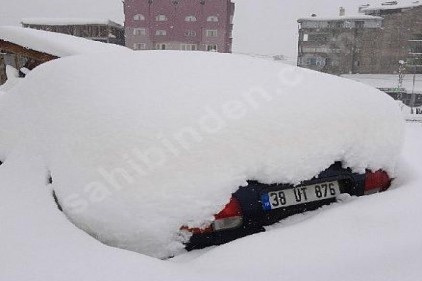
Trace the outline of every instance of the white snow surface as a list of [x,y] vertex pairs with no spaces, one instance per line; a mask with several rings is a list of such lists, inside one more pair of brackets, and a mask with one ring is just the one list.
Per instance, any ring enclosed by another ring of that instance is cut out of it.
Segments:
[[403,103],[400,101],[398,101],[398,104],[402,112],[403,116],[406,121],[421,122],[422,122],[422,107],[418,107],[412,108],[407,106]]
[[0,39],[37,51],[47,53],[59,57],[84,54],[92,54],[111,51],[115,52],[120,51],[131,51],[128,48],[121,46],[94,41],[79,37],[58,33],[19,27],[5,26],[0,26]]
[[395,189],[383,193],[361,198],[353,198],[318,211],[296,216],[277,225],[266,232],[241,239],[225,245],[184,254],[169,262],[164,262],[142,255],[108,247],[99,243],[70,223],[57,209],[51,196],[51,187],[46,185],[44,162],[30,150],[22,149],[10,155],[0,169],[0,238],[2,242],[0,254],[0,280],[25,281],[29,280],[38,281],[53,280],[57,281],[92,280],[114,281],[120,279],[127,281],[146,280],[160,281],[221,280],[280,280],[280,276],[285,276],[285,280],[346,281],[366,280],[377,281],[393,280],[408,281],[419,280],[422,275],[422,225],[419,217],[422,212],[422,166],[420,162],[422,155],[420,140],[422,136],[422,124],[408,124],[402,160],[398,164],[398,176],[394,184]]
[[[345,75],[342,75],[342,77],[366,84],[378,88],[397,88],[399,79],[398,74],[349,74]],[[411,92],[413,88],[413,82],[414,76],[409,69],[409,73],[404,76],[403,83],[403,87],[409,92]],[[422,93],[422,74],[416,74],[415,79],[415,89],[414,87],[415,92]]]
[[[400,111],[395,101],[372,87],[341,78],[255,58],[237,55],[193,52],[156,52],[150,51],[67,57],[41,65],[7,93],[0,95],[0,159],[19,169],[9,177],[24,177],[16,187],[13,181],[1,185],[2,191],[12,197],[6,205],[0,204],[7,214],[17,214],[7,218],[8,224],[5,241],[23,239],[32,232],[26,229],[16,238],[13,225],[34,216],[49,217],[48,209],[58,219],[50,193],[54,189],[68,217],[79,227],[107,244],[156,257],[164,257],[182,253],[184,237],[179,235],[180,226],[201,226],[212,220],[213,215],[223,208],[234,191],[248,180],[258,180],[265,183],[296,183],[313,177],[337,160],[357,171],[385,169],[392,175],[396,175],[395,167],[402,143],[403,123]],[[35,173],[26,175],[13,160],[15,154],[34,159]],[[43,189],[40,178],[45,179],[48,170],[52,176],[54,185]],[[366,218],[361,212],[343,224],[348,227]],[[40,215],[34,202],[19,212],[16,208],[32,198],[39,203]],[[329,221],[341,224],[342,212],[340,207]],[[349,215],[366,204],[363,199],[351,212],[346,205],[343,209]],[[38,235],[24,244],[43,243],[43,235]],[[285,233],[284,239],[306,232],[299,230]],[[30,227],[43,231],[38,217]],[[56,233],[51,243],[56,243],[62,233]],[[27,218],[21,212],[31,212],[31,217]],[[37,177],[32,187],[30,177]],[[7,253],[15,255],[10,247]],[[333,252],[333,259],[340,252]],[[12,192],[16,188],[18,197]]]
[[24,18],[20,21],[25,24],[38,25],[54,25],[58,26],[63,25],[85,25],[92,24],[105,25],[109,24],[120,25],[116,23],[107,19],[84,18]]
[[358,14],[356,15],[347,15],[341,16],[321,17],[307,17],[298,19],[298,22],[309,21],[340,21],[345,20],[343,21],[352,20],[380,20],[384,19],[382,17],[367,15]]
[[7,79],[5,83],[1,85],[0,86],[0,91],[7,91],[14,87],[15,85],[21,81],[21,78],[19,78],[19,72],[13,67],[9,65],[6,65],[6,73]]
[[365,8],[362,9],[362,12],[369,12],[379,10],[389,10],[400,9],[413,8],[417,7],[422,6],[422,2],[420,1],[412,1],[406,0],[408,1],[398,1],[398,3],[394,5],[386,5],[380,4],[370,5],[369,7]]

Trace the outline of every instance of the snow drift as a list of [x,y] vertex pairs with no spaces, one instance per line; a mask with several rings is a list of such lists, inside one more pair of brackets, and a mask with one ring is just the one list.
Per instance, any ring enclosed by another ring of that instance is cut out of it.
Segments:
[[337,160],[357,171],[384,169],[394,174],[395,165],[402,141],[403,122],[400,111],[394,101],[383,93],[368,86],[344,79],[254,58],[234,55],[207,53],[160,52],[120,53],[69,57],[45,64],[37,68],[9,92],[0,96],[0,159],[6,159],[13,152],[24,148],[40,156],[52,176],[54,189],[67,216],[78,226],[107,244],[159,257],[165,257],[179,253],[186,238],[178,234],[181,225],[200,226],[210,221],[213,215],[223,208],[234,191],[248,180],[256,180],[267,183],[296,183],[313,177]]

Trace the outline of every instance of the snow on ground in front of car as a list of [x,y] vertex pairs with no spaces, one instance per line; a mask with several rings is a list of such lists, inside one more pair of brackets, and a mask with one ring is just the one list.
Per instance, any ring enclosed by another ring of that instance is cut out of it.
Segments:
[[402,117],[396,103],[382,92],[353,81],[260,59],[237,55],[193,52],[120,52],[115,54],[70,57],[47,63],[38,67],[10,91],[0,97],[0,158],[8,161],[11,154],[24,149],[41,158],[43,167],[51,172],[54,189],[65,212],[74,223],[106,244],[132,250],[156,257],[163,257],[180,253],[187,238],[178,234],[181,226],[202,226],[211,221],[214,214],[223,208],[234,191],[248,180],[256,180],[266,183],[296,183],[314,177],[338,160],[357,171],[385,169],[394,175],[396,162],[402,143]]
[[21,150],[9,156],[7,160],[0,168],[0,280],[27,281],[38,281],[53,280],[58,281],[97,280],[108,281],[123,280],[127,281],[144,280],[158,281],[163,280],[216,280],[213,274],[208,274],[209,279],[205,279],[195,270],[182,267],[135,253],[106,246],[96,240],[74,226],[68,220],[57,208],[51,194],[51,187],[47,183],[47,171],[42,160],[37,155],[33,155],[31,151]]
[[7,80],[4,84],[0,85],[0,91],[4,91],[4,92],[8,91],[16,85],[21,81],[21,78],[19,78],[19,72],[14,68],[12,66],[6,65],[6,70]]
[[422,275],[422,224],[420,218],[422,211],[422,177],[421,150],[422,124],[409,124],[403,157],[399,164],[399,174],[394,184],[396,188],[381,194],[351,199],[344,203],[336,204],[314,212],[292,218],[273,227],[267,232],[244,238],[222,246],[192,252],[178,257],[172,261],[160,261],[138,254],[105,246],[75,227],[57,209],[51,196],[51,188],[46,183],[46,172],[42,159],[28,151],[23,150],[9,156],[7,161],[0,167],[0,238],[2,242],[0,254],[0,280],[25,281],[29,280],[38,281],[52,280],[59,281],[90,280],[114,281],[119,280],[185,281],[194,280],[282,280],[348,281],[363,280],[380,281],[391,280],[410,281],[419,280]]

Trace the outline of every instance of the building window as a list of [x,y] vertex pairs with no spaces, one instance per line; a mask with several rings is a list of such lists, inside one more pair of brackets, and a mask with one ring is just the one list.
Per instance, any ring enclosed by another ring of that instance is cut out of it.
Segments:
[[185,35],[189,37],[195,37],[197,35],[195,31],[192,31],[190,30],[186,32]]
[[411,40],[409,41],[422,41],[422,34],[412,34]]
[[180,49],[186,51],[196,51],[197,49],[197,45],[195,44],[181,44]]
[[156,17],[156,21],[167,21],[168,20],[166,16],[164,15],[157,15]]
[[307,34],[303,34],[303,41],[306,42],[309,40],[309,35]]
[[136,21],[144,21],[145,19],[145,17],[141,14],[137,14],[132,18]]
[[206,36],[209,37],[217,37],[218,35],[218,31],[216,30],[206,30]]
[[206,50],[209,51],[218,51],[218,46],[214,44],[210,45],[206,45]]
[[328,22],[329,29],[330,28],[343,28],[345,24],[343,21],[331,21],[333,22]]
[[158,36],[166,36],[167,34],[166,30],[157,30],[155,34]]
[[218,17],[216,16],[210,16],[207,18],[207,22],[218,22]]
[[136,43],[133,45],[133,49],[136,50],[145,50],[146,48],[146,44],[144,43]]
[[324,42],[328,41],[329,36],[328,34],[320,33],[315,33],[313,34],[309,34],[308,36],[308,40],[306,41],[319,42]]
[[191,15],[192,16],[186,16],[185,19],[186,22],[196,22],[197,20],[197,18],[196,17]]
[[155,49],[158,50],[166,50],[167,47],[166,44],[162,43],[159,43],[155,45]]
[[323,58],[317,57],[319,58],[313,57],[309,58],[307,58],[306,63],[306,65],[315,66],[325,66],[326,64],[326,60]]
[[355,27],[358,28],[364,28],[365,26],[365,22],[363,21],[356,21],[355,23]]
[[139,35],[137,36],[142,35],[142,36],[146,35],[146,31],[145,28],[134,28],[133,33],[133,35]]

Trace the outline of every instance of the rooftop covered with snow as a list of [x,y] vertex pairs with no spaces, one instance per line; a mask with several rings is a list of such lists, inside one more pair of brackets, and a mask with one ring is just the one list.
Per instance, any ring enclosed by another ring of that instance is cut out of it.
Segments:
[[83,54],[95,53],[111,51],[130,51],[127,48],[120,46],[90,40],[69,35],[32,29],[19,27],[0,27],[0,40],[24,47],[25,48],[59,57]]
[[[342,77],[349,79],[378,88],[398,88],[398,75],[394,74],[348,74],[346,75],[342,75]],[[410,93],[414,87],[415,92],[422,93],[422,74],[417,74],[415,78],[415,83],[413,86],[413,76],[410,72],[410,74],[406,74],[403,80],[403,87]]]
[[370,20],[380,20],[384,19],[382,17],[366,15],[353,15],[345,16],[347,15],[343,16],[322,17],[314,16],[316,17],[306,17],[298,19],[299,24],[300,23],[306,21],[351,21]]
[[22,25],[48,25],[55,26],[78,25],[108,25],[123,28],[122,25],[108,19],[103,19],[81,18],[23,18],[21,21]]
[[364,13],[368,13],[376,11],[389,10],[404,9],[413,8],[417,7],[422,6],[422,1],[390,1],[388,2],[384,2],[379,4],[373,5],[369,5],[361,6],[361,7],[360,11]]

